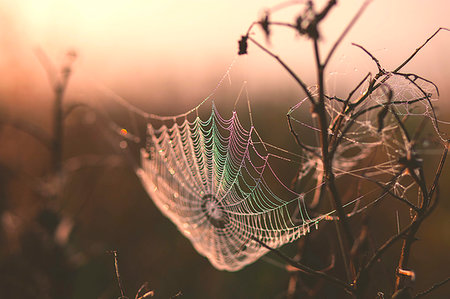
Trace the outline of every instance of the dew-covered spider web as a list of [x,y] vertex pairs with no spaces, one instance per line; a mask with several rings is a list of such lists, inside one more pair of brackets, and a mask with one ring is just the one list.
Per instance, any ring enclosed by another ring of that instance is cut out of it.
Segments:
[[[316,118],[311,114],[308,99],[301,99],[289,112],[294,129],[313,151],[298,150],[294,153],[263,141],[252,121],[247,127],[241,122],[236,109],[231,112],[231,116],[225,117],[214,104],[214,92],[198,106],[184,114],[168,117],[157,116],[140,110],[117,96],[113,96],[118,102],[145,119],[147,124],[146,145],[141,150],[141,163],[136,171],[150,197],[163,214],[169,218],[200,254],[206,257],[214,267],[221,270],[236,271],[256,261],[268,251],[261,243],[278,248],[299,238],[316,228],[321,221],[337,219],[332,206],[322,205],[329,210],[321,211],[316,208],[320,203],[319,192],[323,187],[320,149],[317,139],[319,129]],[[338,183],[342,181],[352,187],[340,190],[345,196],[345,206],[349,217],[356,214],[390,195],[412,202],[417,200],[417,193],[409,192],[414,188],[414,183],[403,170],[402,157],[411,151],[412,142],[398,126],[398,117],[418,128],[422,120],[429,121],[436,129],[435,112],[430,104],[434,100],[436,91],[433,85],[421,79],[391,74],[387,74],[378,80],[383,85],[350,113],[341,119],[345,132],[333,130],[333,122],[343,113],[344,99],[329,96],[326,101],[331,137],[342,139],[336,151],[333,167]],[[285,169],[298,170],[293,184],[286,180],[283,173]],[[367,87],[363,85],[348,102],[356,103]],[[374,183],[369,190],[357,187],[361,180]],[[209,112],[207,117],[200,117],[198,112],[202,109]],[[279,133],[292,138],[288,131]],[[414,193],[416,198],[411,200],[409,193]],[[392,90],[392,98],[387,95]]]

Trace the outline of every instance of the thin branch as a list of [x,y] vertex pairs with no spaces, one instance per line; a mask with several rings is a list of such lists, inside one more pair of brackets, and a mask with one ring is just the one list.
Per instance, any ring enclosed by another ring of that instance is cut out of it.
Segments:
[[292,126],[291,118],[290,114],[286,114],[287,118],[289,129],[291,133],[294,137],[296,141],[297,144],[303,149],[313,154],[315,155],[313,156],[318,156],[315,150],[306,145],[301,142],[299,136]]
[[437,30],[418,48],[400,65],[393,71],[395,73],[399,71],[401,69],[412,60],[417,53],[432,39],[438,34],[441,30],[450,31],[450,29],[442,27],[441,27]]
[[[387,193],[388,194],[394,198],[406,204],[410,208],[416,212],[420,211],[418,210],[420,209],[406,199],[399,196],[394,193],[390,190],[392,183],[388,184],[388,186],[385,186],[379,182],[375,180],[373,180],[367,177],[365,177],[367,180],[374,183],[379,187],[385,192],[382,196]],[[403,172],[404,169],[402,169],[400,173]],[[396,179],[397,177],[393,178]],[[392,181],[395,182],[395,180]]]
[[370,56],[373,61],[375,62],[380,73],[384,73],[386,72],[381,66],[378,59],[362,46],[358,44],[354,43],[352,43],[352,45],[357,47],[363,50],[366,54]]
[[118,255],[116,250],[111,251],[109,253],[113,255],[114,259],[115,272],[119,288],[121,293],[121,297],[119,299],[123,298],[127,298],[124,291],[120,275],[118,261]]
[[[272,22],[268,22],[266,23],[270,26],[274,26],[287,27],[292,29],[296,29],[298,28],[294,25],[290,23],[282,22],[278,22],[274,21],[276,22],[270,21]],[[263,23],[261,22],[261,21],[257,23],[259,24]]]
[[342,256],[348,280],[351,281],[354,274],[354,263],[348,254],[354,242],[353,236],[348,222],[346,213],[344,211],[342,201],[335,182],[335,177],[332,166],[333,162],[333,155],[330,154],[329,149],[329,132],[328,134],[329,125],[325,105],[325,93],[324,70],[325,65],[321,64],[319,45],[316,37],[313,41],[317,72],[317,80],[319,91],[319,97],[317,103],[313,106],[314,110],[318,117],[320,134],[320,142],[322,153],[322,161],[324,170],[323,175],[327,187],[331,195],[331,200],[340,220],[334,223],[336,224],[337,235]]
[[[391,73],[393,74],[405,77],[410,79],[410,81],[415,81],[418,79],[422,80],[432,85],[436,90],[437,96],[440,96],[440,93],[438,87],[434,82],[416,74],[412,73],[403,73],[394,71],[394,72]],[[410,78],[413,77],[413,79]]]
[[386,105],[408,104],[411,104],[425,100],[426,100],[426,97],[423,97],[412,100],[392,101],[391,103],[387,104],[388,103],[378,104],[359,111],[353,115],[351,117],[349,121],[346,125],[342,131],[342,133],[337,137],[340,138],[336,141],[335,145],[335,148],[332,150],[335,151],[336,150],[338,145],[340,144],[341,140],[351,128],[354,125],[357,118],[375,109],[382,108]]
[[330,152],[331,155],[334,155],[335,143],[336,140],[339,134],[338,133],[340,130],[344,117],[350,113],[350,111],[355,107],[350,105],[349,104],[351,99],[353,95],[371,75],[370,71],[357,85],[349,94],[346,100],[343,101],[344,104],[339,115],[337,116],[333,122],[332,128],[331,131],[336,133],[331,135],[330,142],[332,150]]
[[[419,78],[428,82],[428,80],[422,78],[414,74],[409,74],[405,75],[400,73],[395,72],[394,74],[396,74],[402,76],[412,83],[424,96],[424,97],[428,103],[429,106],[433,115],[432,116],[432,121],[435,128],[440,133],[439,128],[436,113],[431,101],[430,96],[430,95],[414,81],[418,78]],[[416,79],[410,79],[412,75]],[[435,87],[434,83],[433,84]]]
[[262,50],[275,59],[279,62],[301,87],[306,94],[308,98],[311,102],[312,104],[316,104],[315,103],[314,99],[311,93],[308,89],[307,86],[283,60],[278,56],[259,43],[254,39],[252,37],[248,37],[248,40],[252,41],[252,42]]
[[347,26],[333,45],[324,62],[323,65],[324,69],[326,67],[329,61],[337,48],[342,41],[350,30],[354,25],[359,18],[367,7],[370,4],[371,0],[366,0],[360,8],[356,14]]
[[349,94],[346,100],[344,101],[348,103],[351,99],[353,95],[362,85],[370,76],[371,78],[371,73],[369,72],[358,84]]
[[315,277],[323,279],[328,281],[352,294],[354,290],[352,287],[343,281],[333,276],[327,274],[321,271],[318,271],[308,267],[293,260],[289,257],[277,249],[271,247],[255,237],[251,236],[252,239],[284,260],[292,266],[300,270],[300,271]]
[[448,152],[450,144],[450,140],[448,140],[446,144],[439,163],[438,168],[436,172],[434,180],[429,192],[430,199],[431,197],[432,199],[434,192],[435,192],[438,185],[439,179],[441,175],[443,168],[445,164],[446,159]]
[[446,279],[440,282],[433,285],[433,286],[426,290],[417,294],[414,298],[419,298],[427,295],[440,287],[444,285],[450,281],[450,277],[447,277]]
[[414,223],[415,222],[412,222],[400,232],[396,235],[393,236],[388,240],[381,246],[379,247],[371,258],[361,269],[356,277],[354,285],[358,285],[360,280],[371,268],[392,245],[397,241],[403,238],[404,235],[410,231]]

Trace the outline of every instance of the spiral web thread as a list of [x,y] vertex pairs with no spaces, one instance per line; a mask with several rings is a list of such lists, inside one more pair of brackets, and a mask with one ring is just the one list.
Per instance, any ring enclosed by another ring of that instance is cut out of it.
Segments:
[[[214,92],[196,107],[181,115],[166,117],[146,113],[131,105],[118,96],[111,97],[132,112],[147,119],[147,137],[146,147],[141,149],[141,167],[136,171],[146,190],[156,205],[177,227],[182,234],[190,240],[197,251],[208,259],[214,267],[221,270],[236,271],[255,261],[268,252],[256,239],[274,248],[278,248],[301,237],[317,227],[320,221],[336,219],[334,212],[319,213],[311,208],[317,200],[317,194],[323,184],[320,157],[305,151],[300,156],[264,142],[251,122],[250,128],[244,128],[235,109],[230,118],[223,117],[218,111],[212,99]],[[345,207],[353,207],[348,216],[356,214],[387,197],[389,191],[407,201],[413,201],[409,197],[417,195],[414,182],[404,173],[398,172],[403,166],[398,162],[411,146],[411,142],[404,137],[393,116],[389,114],[383,119],[383,128],[379,131],[377,116],[388,102],[386,93],[379,89],[366,99],[352,114],[355,118],[353,126],[345,135],[336,152],[333,167],[337,179],[348,178],[358,181],[364,180],[386,186],[385,191],[373,187],[370,191],[358,191],[346,200]],[[437,131],[437,123],[431,103],[435,92],[434,86],[423,80],[412,82],[408,78],[390,74],[379,79],[394,92],[389,109],[407,120],[416,118],[429,120]],[[307,100],[303,99],[288,112],[301,133],[317,135],[319,129],[314,117],[303,119],[294,114],[300,111],[310,111]],[[280,177],[280,162],[286,167],[298,169],[297,186],[288,186]],[[341,112],[343,103],[330,97],[326,102],[328,117],[333,121]],[[208,102],[212,103],[210,116],[203,120],[198,115],[198,110]],[[344,116],[344,125],[351,122],[350,116]],[[320,153],[318,143],[309,145]],[[377,155],[376,161],[369,157]],[[156,127],[155,122],[162,124]]]

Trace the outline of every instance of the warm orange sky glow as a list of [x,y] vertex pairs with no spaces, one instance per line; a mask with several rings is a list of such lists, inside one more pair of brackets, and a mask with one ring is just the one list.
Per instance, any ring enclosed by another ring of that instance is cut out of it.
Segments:
[[[208,1],[202,0],[184,1],[150,0],[120,1],[70,1],[52,0],[30,1],[4,1],[0,6],[2,33],[0,68],[1,74],[14,74],[1,84],[9,88],[19,80],[31,80],[32,76],[42,77],[42,70],[33,51],[39,47],[58,65],[68,49],[75,49],[78,53],[75,75],[88,80],[94,79],[98,82],[132,97],[141,97],[142,92],[151,93],[157,98],[163,98],[167,89],[180,90],[177,95],[189,101],[205,96],[215,85],[236,55],[238,39],[246,30],[251,22],[257,19],[265,7],[271,7],[281,1]],[[439,27],[450,27],[449,2],[445,0],[428,1],[410,0],[393,1],[374,0],[343,43],[330,69],[346,76],[346,80],[352,80],[350,73],[358,78],[370,70],[374,71],[374,65],[361,51],[350,46],[350,42],[357,42],[373,52],[387,68],[393,67],[408,55],[434,31]],[[237,80],[248,80],[251,86],[268,86],[267,82],[287,84],[292,83],[277,64],[255,47],[250,47],[250,56],[238,59],[237,67],[244,76]],[[450,50],[450,38],[448,33],[441,33],[412,64],[415,71],[436,81],[442,85],[450,75],[450,60],[446,58]],[[310,44],[295,37],[292,32],[281,30],[275,32],[272,41],[273,49],[298,69],[300,74],[313,84],[312,61],[310,54]],[[328,47],[351,18],[362,1],[356,0],[346,0],[339,3],[323,26],[324,42]],[[290,20],[294,15],[281,12],[274,15],[274,19]],[[264,41],[258,27],[254,32]]]

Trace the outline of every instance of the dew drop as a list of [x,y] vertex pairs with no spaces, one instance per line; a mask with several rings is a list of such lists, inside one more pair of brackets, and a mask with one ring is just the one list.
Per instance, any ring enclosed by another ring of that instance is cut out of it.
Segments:
[[128,145],[127,141],[123,140],[121,141],[120,141],[119,146],[121,149],[125,149],[129,146]]

